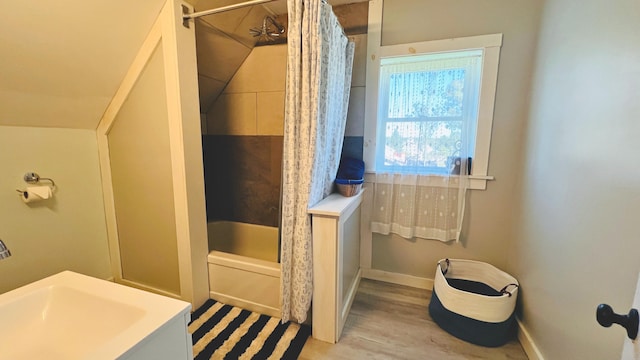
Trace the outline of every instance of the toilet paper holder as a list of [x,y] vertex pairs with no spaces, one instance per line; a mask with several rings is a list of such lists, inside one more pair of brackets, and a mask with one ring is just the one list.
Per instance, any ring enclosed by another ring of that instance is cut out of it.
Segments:
[[[56,186],[54,180],[50,178],[40,177],[37,173],[33,172],[28,172],[24,174],[23,179],[26,183],[31,184],[38,184],[42,181],[46,181],[51,183],[50,187],[51,187],[52,191]],[[17,192],[22,193],[23,193],[24,190],[16,189]]]
[[51,187],[55,189],[55,182],[50,178],[40,177],[37,173],[33,172],[26,172],[23,178],[26,183],[33,184],[37,184],[41,181],[47,181],[51,183]]

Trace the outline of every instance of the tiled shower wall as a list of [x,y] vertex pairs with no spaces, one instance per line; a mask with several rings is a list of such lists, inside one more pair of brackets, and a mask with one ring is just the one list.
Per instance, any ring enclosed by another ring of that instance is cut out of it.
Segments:
[[279,207],[282,154],[282,136],[242,136],[208,135],[203,138],[203,147],[205,155],[205,178],[207,213],[208,220],[227,220],[278,227]]
[[228,220],[277,227],[279,220],[280,179],[281,173],[284,115],[284,102],[287,47],[284,45],[255,47],[207,113],[206,132],[203,141],[208,220]]
[[[287,51],[286,44],[281,45],[259,46],[254,48],[206,114],[206,123],[203,127],[204,132],[203,143],[208,220],[229,220],[278,227],[279,222],[280,176],[281,172],[284,114],[284,105]],[[364,107],[366,68],[366,9],[357,14],[358,19],[352,27],[344,26],[349,38],[356,43],[350,101],[342,156],[362,158],[364,126]],[[350,33],[349,28],[356,29]]]

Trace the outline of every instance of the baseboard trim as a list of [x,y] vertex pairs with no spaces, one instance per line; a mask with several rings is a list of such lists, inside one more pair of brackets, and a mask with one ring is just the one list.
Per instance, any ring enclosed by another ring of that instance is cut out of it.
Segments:
[[363,278],[403,285],[421,289],[432,290],[433,286],[433,279],[426,278],[403,274],[374,269],[362,269],[362,276]]
[[526,354],[529,360],[544,360],[544,358],[537,347],[523,323],[517,318],[518,328],[518,339]]

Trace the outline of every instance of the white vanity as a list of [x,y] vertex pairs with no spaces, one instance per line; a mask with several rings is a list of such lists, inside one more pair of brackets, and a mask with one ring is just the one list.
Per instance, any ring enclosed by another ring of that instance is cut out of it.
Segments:
[[50,360],[65,359],[99,359],[180,360],[193,358],[191,336],[187,331],[191,304],[68,271],[65,271],[0,295],[0,359],[46,359]]

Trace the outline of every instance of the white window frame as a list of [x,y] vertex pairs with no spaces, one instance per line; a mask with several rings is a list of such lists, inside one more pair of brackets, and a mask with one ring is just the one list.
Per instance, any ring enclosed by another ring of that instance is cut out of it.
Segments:
[[381,58],[428,53],[436,53],[477,49],[483,51],[482,73],[481,77],[475,147],[470,178],[470,189],[485,190],[487,181],[495,179],[487,173],[491,138],[500,50],[502,43],[502,34],[495,34],[421,42],[384,46],[380,45],[381,39],[382,1],[375,1],[370,2],[367,56],[366,104],[365,109],[364,140],[363,155],[366,173],[375,173],[376,141],[380,61]]

